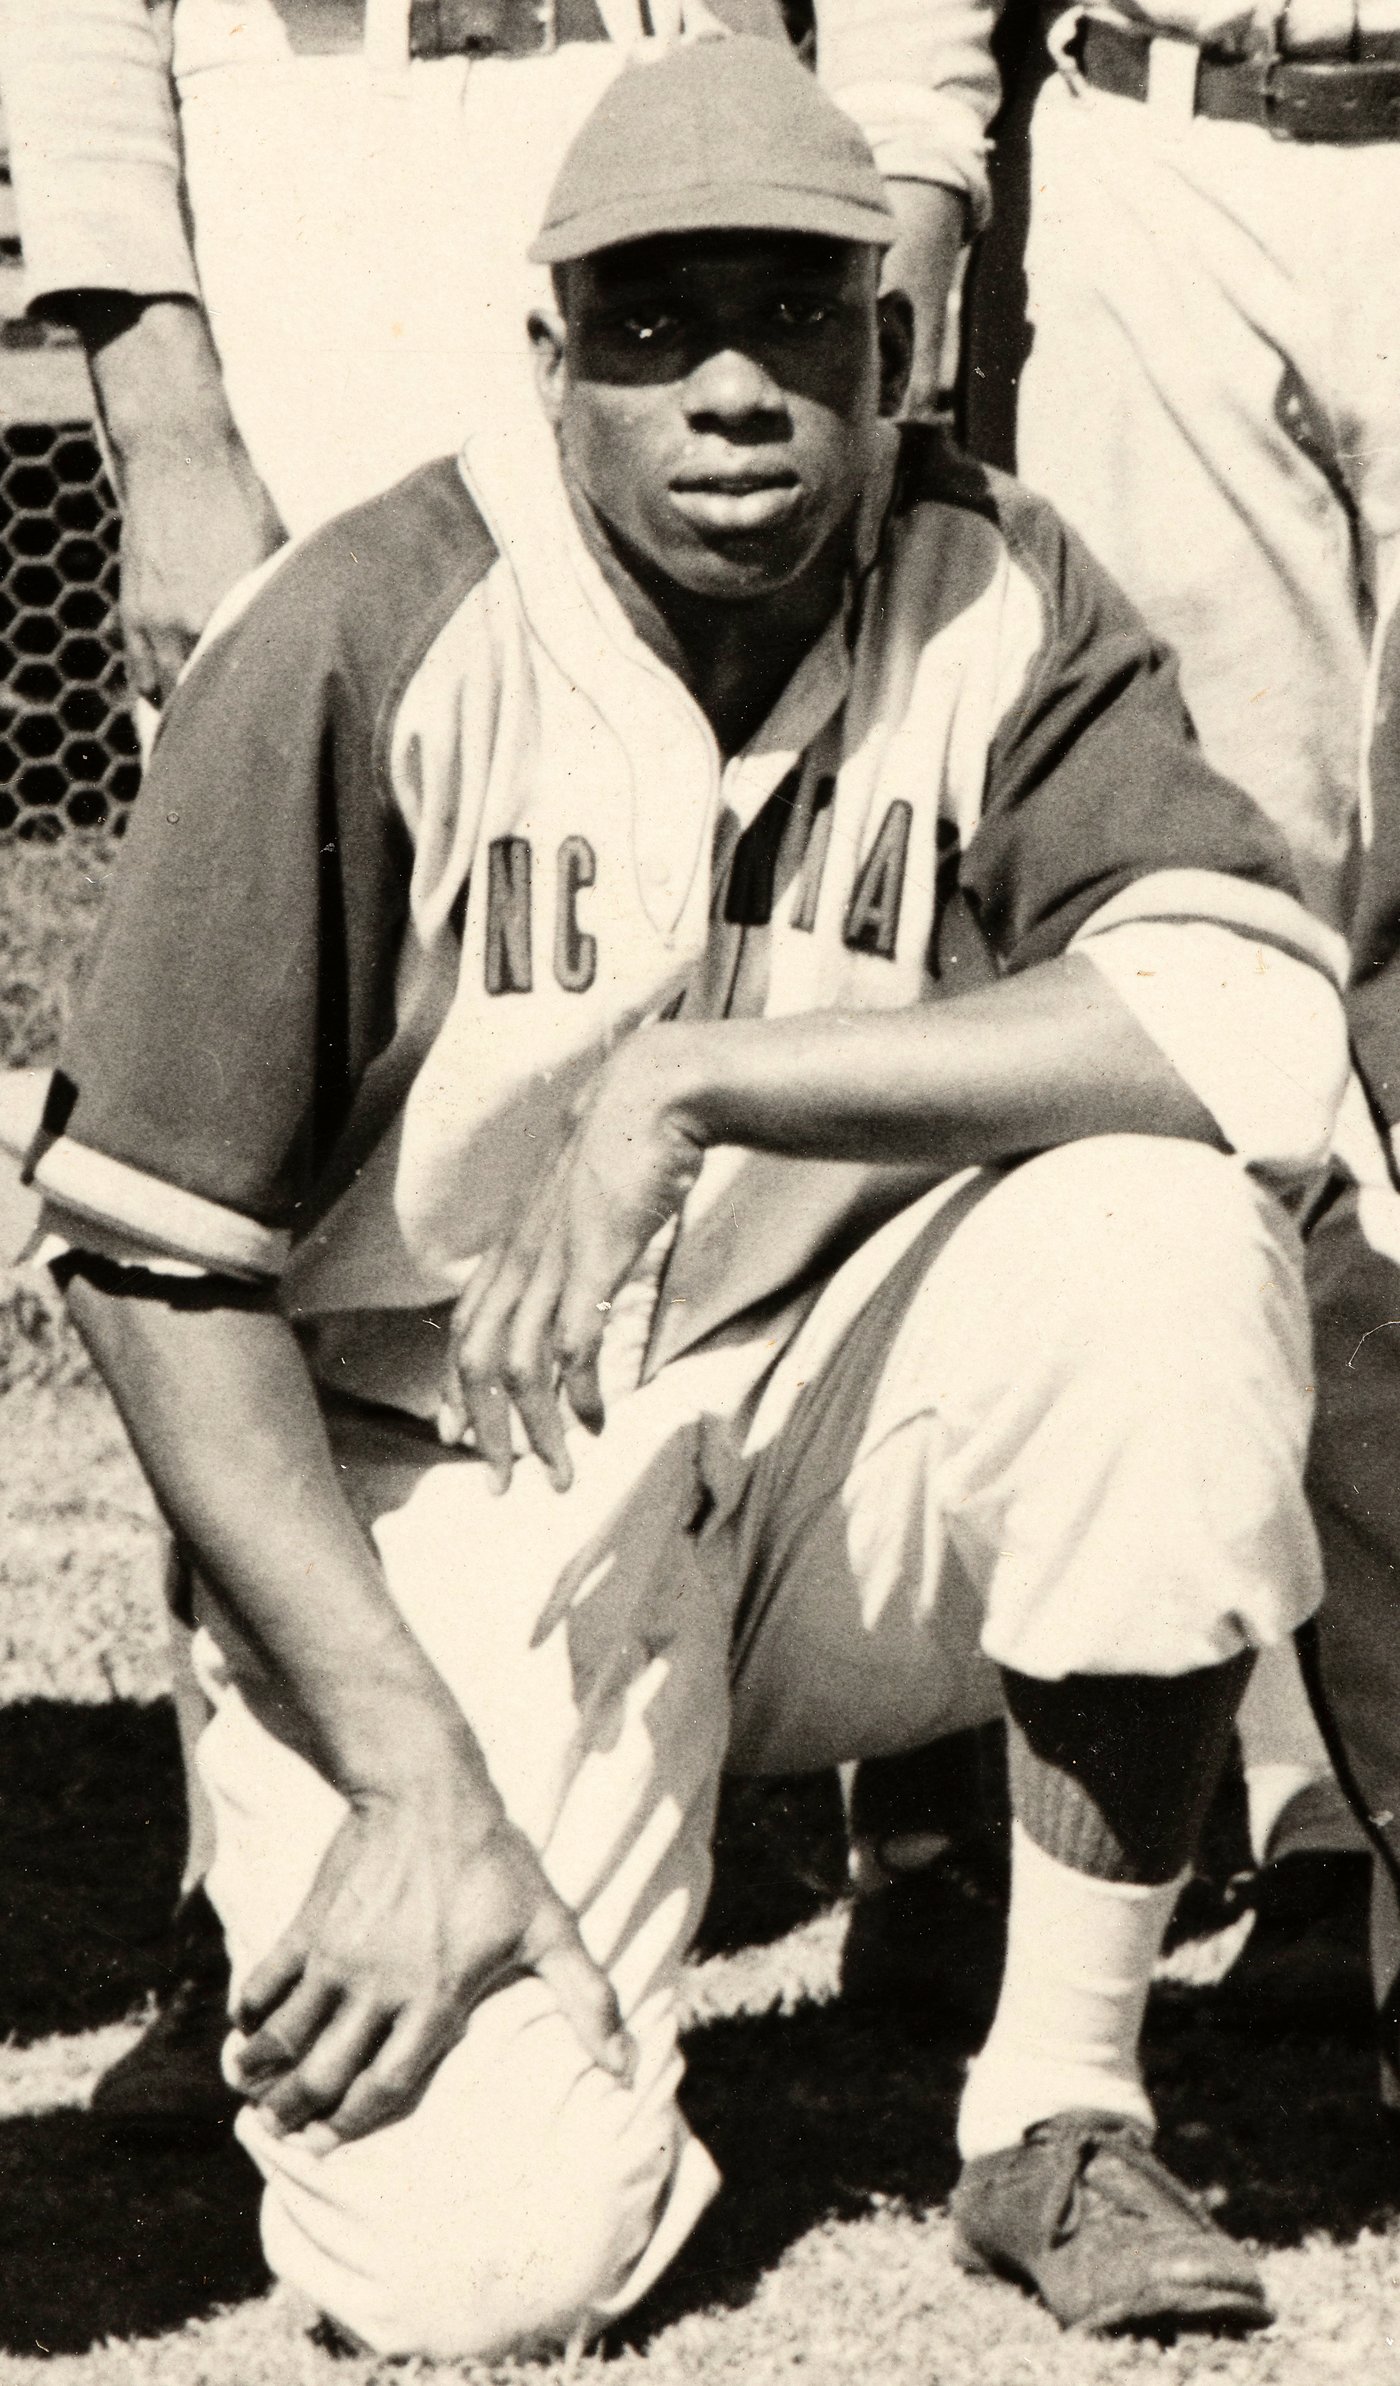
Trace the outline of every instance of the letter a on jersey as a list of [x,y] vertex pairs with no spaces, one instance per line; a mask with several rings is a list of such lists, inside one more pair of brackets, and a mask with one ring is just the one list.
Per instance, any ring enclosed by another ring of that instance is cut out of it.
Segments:
[[906,800],[891,802],[872,849],[860,869],[847,910],[842,939],[848,948],[890,960],[895,953],[913,809]]

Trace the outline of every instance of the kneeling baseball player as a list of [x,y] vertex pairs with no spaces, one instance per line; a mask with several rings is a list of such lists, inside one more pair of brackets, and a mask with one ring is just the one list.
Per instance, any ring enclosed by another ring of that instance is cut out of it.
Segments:
[[216,1904],[230,1939],[239,2135],[264,2174],[267,2256],[347,2331],[379,2351],[490,2356],[596,2332],[657,2278],[717,2185],[677,2106],[676,1977],[705,1901],[720,1773],[826,1767],[1009,1715],[1014,1840],[1009,1949],[999,2010],[961,2102],[956,2237],[964,2260],[1033,2285],[1067,2324],[1246,2327],[1270,2316],[1257,2269],[1157,2162],[1137,2049],[1147,1985],[1252,1660],[1315,1607],[1320,1575],[1302,1488],[1310,1350],[1288,1194],[1324,1153],[1345,1066],[1337,941],[1299,906],[1277,836],[1190,742],[1170,662],[1045,505],[892,426],[909,350],[909,308],[876,292],[892,224],[860,135],[776,45],[740,39],[691,45],[615,83],[568,155],[535,250],[556,281],[532,334],[563,473],[520,477],[506,426],[275,559],[209,637],[163,727],[89,979],[29,1150],[71,1302],[175,1529],[198,1554]]

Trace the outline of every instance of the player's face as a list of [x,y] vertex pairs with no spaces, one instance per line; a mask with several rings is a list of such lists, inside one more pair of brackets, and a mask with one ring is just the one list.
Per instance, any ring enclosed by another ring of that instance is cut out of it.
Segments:
[[796,235],[746,232],[664,236],[601,252],[567,267],[561,282],[562,317],[537,316],[532,323],[544,396],[571,477],[627,554],[697,596],[736,601],[778,592],[794,582],[850,520],[873,457],[879,417],[897,408],[908,363],[907,303],[877,298],[879,259],[873,248]]

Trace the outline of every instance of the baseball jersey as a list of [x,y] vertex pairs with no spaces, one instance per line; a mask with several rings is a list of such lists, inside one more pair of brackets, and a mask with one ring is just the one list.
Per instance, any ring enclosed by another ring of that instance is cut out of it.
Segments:
[[[1211,771],[1189,736],[1170,660],[1043,502],[966,464],[926,434],[891,435],[861,504],[847,596],[749,743],[726,760],[699,705],[640,635],[625,583],[604,571],[555,474],[518,485],[506,443],[433,465],[274,560],[214,627],[166,716],[51,1096],[36,1174],[80,1241],[112,1229],[154,1253],[272,1281],[327,1380],[428,1414],[436,1403],[443,1311],[485,1246],[509,1229],[562,1147],[589,1079],[617,1040],[651,1017],[907,1008],[1081,948],[1100,963],[1245,1156],[1287,1179],[1323,1153],[1343,1062],[1339,942],[1297,903],[1282,843],[1248,798]],[[673,1252],[668,1350],[812,1284],[939,1171],[803,1162],[723,1149],[708,1156]]]

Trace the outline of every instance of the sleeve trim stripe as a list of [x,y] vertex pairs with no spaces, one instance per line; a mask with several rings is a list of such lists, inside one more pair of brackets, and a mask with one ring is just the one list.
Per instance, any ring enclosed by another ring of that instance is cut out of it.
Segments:
[[[264,1227],[256,1221],[161,1180],[64,1136],[44,1150],[33,1171],[33,1183],[72,1216],[127,1230],[170,1257],[249,1277],[264,1278],[280,1275],[291,1244],[287,1231]],[[15,1072],[21,1083],[6,1083],[0,1107],[0,1148],[21,1159],[37,1135],[49,1078],[44,1071]]]
[[1299,900],[1281,890],[1212,870],[1177,869],[1154,872],[1129,884],[1091,914],[1072,939],[1075,944],[1134,920],[1210,921],[1273,945],[1324,973],[1340,991],[1346,986],[1350,966],[1346,938],[1307,912]]

